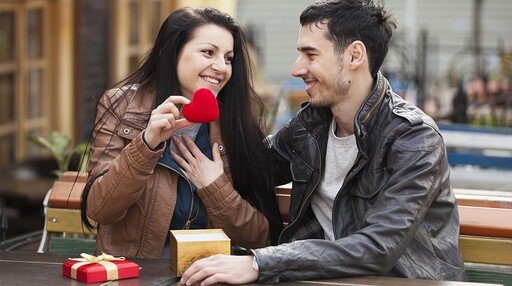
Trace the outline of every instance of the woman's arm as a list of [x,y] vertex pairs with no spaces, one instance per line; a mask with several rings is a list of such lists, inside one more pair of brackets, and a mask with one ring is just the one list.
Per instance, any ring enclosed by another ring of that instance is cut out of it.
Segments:
[[121,124],[121,118],[127,107],[127,103],[123,102],[124,98],[118,98],[125,92],[119,89],[106,92],[98,104],[96,123],[93,133],[94,137],[91,149],[91,158],[89,164],[89,173],[91,177],[101,173],[107,172],[93,183],[87,199],[87,215],[94,220],[101,224],[109,224],[123,218],[128,208],[136,202],[143,192],[145,183],[151,175],[158,159],[163,150],[153,151],[142,141],[141,130],[134,127],[126,128],[128,135],[136,137],[132,140],[117,133],[120,128],[125,129]]

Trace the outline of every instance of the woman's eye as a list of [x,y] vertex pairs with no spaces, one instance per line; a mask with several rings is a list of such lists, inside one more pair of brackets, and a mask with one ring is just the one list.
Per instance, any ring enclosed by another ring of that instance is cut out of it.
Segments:
[[226,56],[225,58],[225,62],[228,63],[232,63],[233,59],[233,56]]
[[204,50],[201,52],[210,56],[214,55],[213,54],[213,51],[211,50]]

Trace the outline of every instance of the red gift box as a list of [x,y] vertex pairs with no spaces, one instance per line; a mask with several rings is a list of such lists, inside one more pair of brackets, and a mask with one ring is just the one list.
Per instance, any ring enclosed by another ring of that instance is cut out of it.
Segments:
[[102,259],[103,254],[98,257],[91,256],[86,254],[82,254],[82,257],[92,257],[92,259],[72,259],[64,263],[63,264],[63,275],[83,282],[90,283],[109,281],[130,278],[134,278],[139,276],[139,265],[133,262],[122,259],[116,258],[112,260],[108,259]]

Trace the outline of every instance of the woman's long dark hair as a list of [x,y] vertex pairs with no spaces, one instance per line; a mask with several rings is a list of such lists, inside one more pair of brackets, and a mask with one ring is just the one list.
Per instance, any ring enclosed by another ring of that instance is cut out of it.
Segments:
[[[207,24],[213,24],[226,29],[231,32],[234,39],[234,57],[232,61],[232,76],[217,96],[219,102],[221,133],[227,152],[232,177],[235,189],[243,198],[247,200],[265,215],[270,225],[271,240],[274,245],[282,228],[282,224],[277,205],[271,177],[271,160],[269,151],[265,148],[263,143],[264,135],[261,122],[263,111],[263,105],[253,89],[251,64],[247,50],[247,41],[244,30],[240,26],[231,16],[212,8],[188,7],[173,12],[164,22],[161,27],[153,47],[140,67],[118,85],[129,85],[140,84],[156,93],[154,106],[159,106],[170,94],[181,94],[177,72],[177,67],[179,55],[184,45],[192,39],[195,30]],[[83,191],[81,208],[83,223],[88,227],[92,227],[86,218],[86,200],[92,183]]]

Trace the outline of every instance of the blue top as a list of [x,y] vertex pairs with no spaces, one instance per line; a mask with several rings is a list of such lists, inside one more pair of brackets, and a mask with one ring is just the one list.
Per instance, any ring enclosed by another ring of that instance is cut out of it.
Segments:
[[[177,199],[175,208],[170,227],[171,230],[180,229],[202,229],[206,228],[206,212],[203,204],[196,192],[197,187],[185,177],[180,168],[171,155],[170,152],[172,142],[170,138],[166,145],[166,149],[158,162],[159,164],[172,170],[178,173],[179,177],[177,189]],[[194,141],[198,147],[209,159],[213,159],[211,148],[207,125],[208,124],[202,124]]]

